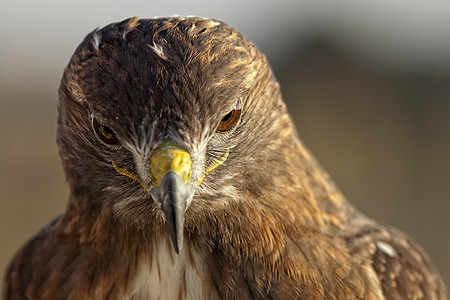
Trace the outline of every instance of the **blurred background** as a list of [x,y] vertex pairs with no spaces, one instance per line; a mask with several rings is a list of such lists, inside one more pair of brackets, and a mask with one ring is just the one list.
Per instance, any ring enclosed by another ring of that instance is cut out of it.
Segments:
[[215,3],[208,1],[89,1],[85,0],[71,1],[44,0],[38,1],[17,1],[1,0],[0,18],[0,272],[3,273],[14,252],[37,231],[64,210],[68,193],[60,166],[54,138],[55,130],[57,90],[63,69],[79,42],[94,28],[135,15],[146,17],[173,15],[195,15],[217,18],[233,26],[253,40],[268,57],[281,84],[284,96],[302,139],[332,176],[351,202],[364,213],[380,222],[393,225],[405,231],[426,249],[446,282],[450,286],[450,43],[450,1],[381,0],[377,1],[333,0],[224,1]]

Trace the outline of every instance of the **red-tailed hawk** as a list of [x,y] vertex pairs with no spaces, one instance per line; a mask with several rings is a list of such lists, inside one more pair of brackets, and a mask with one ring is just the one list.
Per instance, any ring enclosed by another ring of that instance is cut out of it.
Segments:
[[63,166],[70,188],[70,197],[66,212],[47,226],[17,253],[7,271],[4,294],[6,299],[445,299],[445,289],[428,257],[416,243],[397,230],[379,225],[357,211],[347,201],[298,138],[292,121],[283,102],[279,86],[265,57],[250,41],[227,25],[211,19],[175,17],[139,20],[134,18],[109,25],[88,35],[76,50],[64,73],[59,92],[57,141]]

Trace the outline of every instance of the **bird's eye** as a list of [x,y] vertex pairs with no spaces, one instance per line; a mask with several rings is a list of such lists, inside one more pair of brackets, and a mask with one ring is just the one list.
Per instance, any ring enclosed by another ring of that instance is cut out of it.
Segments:
[[228,114],[223,117],[217,128],[217,131],[221,132],[225,132],[233,128],[238,122],[240,118],[241,114],[241,103],[239,98],[234,108]]
[[115,134],[111,129],[106,126],[99,123],[95,117],[93,117],[92,120],[92,125],[95,132],[98,138],[103,142],[107,144],[112,145],[118,144],[118,140]]

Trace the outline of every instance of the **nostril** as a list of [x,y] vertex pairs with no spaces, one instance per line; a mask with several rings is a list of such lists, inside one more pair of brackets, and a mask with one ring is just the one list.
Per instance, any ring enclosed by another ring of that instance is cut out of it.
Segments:
[[185,181],[188,179],[190,171],[191,165],[191,161],[190,157],[188,153],[183,151],[183,152],[179,151],[173,158],[170,164],[170,169],[181,175],[181,176]]
[[180,169],[184,167],[183,166],[187,164],[187,162],[186,155],[179,155],[174,158],[174,162],[173,162],[175,167]]
[[150,159],[150,164],[151,172],[154,182],[157,186],[168,171],[172,171],[180,175],[182,179],[186,182],[190,181],[191,159],[189,152],[184,148],[170,140],[167,140],[160,144],[155,150]]

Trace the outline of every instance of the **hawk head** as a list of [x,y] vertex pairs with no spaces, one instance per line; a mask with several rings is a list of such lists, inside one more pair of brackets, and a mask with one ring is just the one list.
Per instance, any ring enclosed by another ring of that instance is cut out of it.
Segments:
[[215,213],[223,207],[262,194],[262,189],[272,191],[278,177],[288,177],[289,160],[285,156],[295,142],[295,131],[281,99],[279,87],[263,54],[248,40],[229,26],[214,20],[199,18],[175,18],[143,19],[131,18],[91,32],[78,47],[65,70],[59,93],[57,140],[63,165],[71,190],[70,207],[82,214],[89,214],[92,209],[108,210],[116,221],[140,229],[167,226],[175,251],[179,251],[183,244],[183,232],[214,217]]

